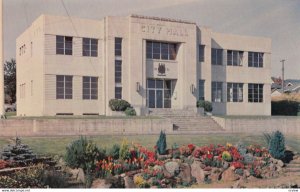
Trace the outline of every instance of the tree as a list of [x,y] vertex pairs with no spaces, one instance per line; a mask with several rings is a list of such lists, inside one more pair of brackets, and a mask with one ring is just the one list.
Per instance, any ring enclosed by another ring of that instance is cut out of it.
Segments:
[[4,66],[4,78],[5,90],[5,94],[9,95],[12,103],[16,102],[16,63],[15,59],[11,59],[10,61],[5,61]]

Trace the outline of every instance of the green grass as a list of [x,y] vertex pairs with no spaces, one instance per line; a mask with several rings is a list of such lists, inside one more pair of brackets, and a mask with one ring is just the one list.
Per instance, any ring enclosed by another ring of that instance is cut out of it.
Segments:
[[[236,134],[204,134],[200,135],[167,135],[167,144],[169,149],[175,143],[179,145],[186,145],[190,143],[195,144],[199,146],[211,144],[225,144],[228,142],[232,144],[236,144],[237,142],[241,141],[247,145],[254,144],[258,144],[264,146],[266,146],[263,135]],[[59,155],[61,156],[65,154],[65,150],[68,144],[75,139],[79,139],[79,135],[78,137],[27,137],[21,138],[22,142],[30,146],[37,154],[50,155]],[[129,143],[138,143],[152,150],[155,145],[159,135],[136,135],[134,136],[100,136],[86,137],[93,140],[99,147],[109,149],[112,145],[116,143],[121,144],[123,139],[127,139]],[[300,152],[300,136],[286,136],[286,144],[291,147],[295,150]],[[0,138],[0,146],[1,148],[5,145],[12,141],[12,140]]]

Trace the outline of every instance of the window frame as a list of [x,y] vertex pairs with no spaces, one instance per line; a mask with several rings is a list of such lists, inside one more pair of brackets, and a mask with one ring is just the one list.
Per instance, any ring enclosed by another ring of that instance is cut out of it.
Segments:
[[248,67],[263,68],[264,66],[264,53],[262,52],[248,52]]
[[[217,81],[212,81],[211,84],[211,89],[212,93],[211,91],[212,102],[221,103],[224,101],[223,96],[223,82]],[[219,95],[219,91],[221,91],[221,94],[219,98]]]
[[248,102],[251,103],[263,103],[264,101],[264,89],[263,91],[264,87],[264,84],[250,83],[248,85]]
[[[56,75],[56,99],[73,99],[73,76],[67,75]],[[70,85],[72,87],[66,87]],[[59,81],[59,78],[63,78],[61,79]],[[61,84],[61,86],[57,86],[60,84]],[[70,93],[66,93],[69,92],[70,90]],[[59,93],[60,92],[62,93]]]
[[122,47],[123,39],[120,37],[115,37],[115,43],[114,41],[115,47],[114,45],[115,51],[115,56],[122,56]]
[[167,60],[165,61],[169,61],[168,60],[172,61],[176,60],[177,56],[177,43],[165,42],[155,41],[147,40],[146,43],[146,59]]
[[231,50],[227,50],[227,66],[243,66],[243,61],[244,53],[243,51]]
[[211,50],[211,64],[214,65],[223,65],[223,51],[224,51],[223,49],[213,48]]
[[[98,100],[98,77],[88,76],[83,76],[82,79],[82,99],[85,100]],[[85,87],[85,85],[88,85],[88,87]],[[88,92],[85,92],[86,91]]]
[[[244,84],[242,83],[233,83],[229,82],[228,84],[227,82],[227,102],[243,102],[243,88]],[[232,97],[230,93],[231,92],[230,89],[232,89]]]
[[198,47],[198,61],[201,62],[205,62],[205,45],[199,44]]
[[98,39],[92,38],[84,38],[86,37],[82,38],[82,56],[87,57],[98,57]]
[[[56,54],[59,55],[73,55],[73,37],[69,36],[66,36],[56,35]],[[57,46],[60,45],[61,47]]]

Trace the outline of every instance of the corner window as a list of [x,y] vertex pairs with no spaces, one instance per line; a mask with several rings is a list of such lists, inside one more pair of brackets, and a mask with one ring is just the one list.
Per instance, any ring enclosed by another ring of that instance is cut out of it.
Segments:
[[212,82],[212,102],[221,102],[223,101],[222,96],[223,98],[222,94],[223,96],[223,89],[222,84],[224,83],[220,82]]
[[56,99],[72,99],[72,81],[73,77],[71,76],[57,75],[56,78]]
[[227,65],[232,66],[242,66],[243,58],[243,51],[239,51],[227,50]]
[[73,38],[72,37],[64,36],[56,36],[56,54],[68,55],[72,55],[72,42]]
[[263,102],[263,84],[248,84],[248,102]]
[[116,37],[115,40],[115,56],[122,56],[122,38]]
[[199,49],[198,47],[199,51],[198,55],[199,53],[199,62],[204,62],[205,60],[205,45],[199,45]]
[[115,83],[122,83],[122,61],[120,60],[115,60]]
[[97,57],[98,55],[98,41],[97,39],[87,38],[83,38],[82,41],[82,55],[85,56]]
[[97,100],[98,98],[98,78],[96,77],[92,77],[84,76],[83,79],[83,99],[86,100]]
[[261,68],[263,67],[264,53],[256,52],[248,52],[248,67],[254,67]]
[[177,45],[174,43],[159,42],[153,41],[147,41],[146,44],[146,58],[149,59],[169,60],[176,60],[177,52]]
[[115,87],[115,99],[122,99],[122,87]]
[[222,65],[223,63],[223,51],[222,49],[218,49],[212,48],[211,51],[211,61],[212,65]]
[[227,83],[227,101],[230,102],[243,102],[243,84],[241,83]]

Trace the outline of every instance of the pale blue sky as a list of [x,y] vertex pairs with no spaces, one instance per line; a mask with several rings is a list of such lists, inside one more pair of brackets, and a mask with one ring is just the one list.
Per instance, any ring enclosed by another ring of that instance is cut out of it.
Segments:
[[[295,78],[300,79],[300,0],[63,0],[71,16],[95,19],[100,19],[108,15],[116,15],[125,16],[131,14],[139,14],[152,16],[166,17],[194,21],[199,25],[211,27],[214,31],[228,33],[247,35],[271,37],[272,41],[272,76],[281,76],[281,66],[280,59],[286,59],[286,71],[285,76],[288,78]],[[19,35],[41,14],[67,15],[60,0],[3,0],[4,4],[4,55],[5,59],[15,58],[15,39]]]

